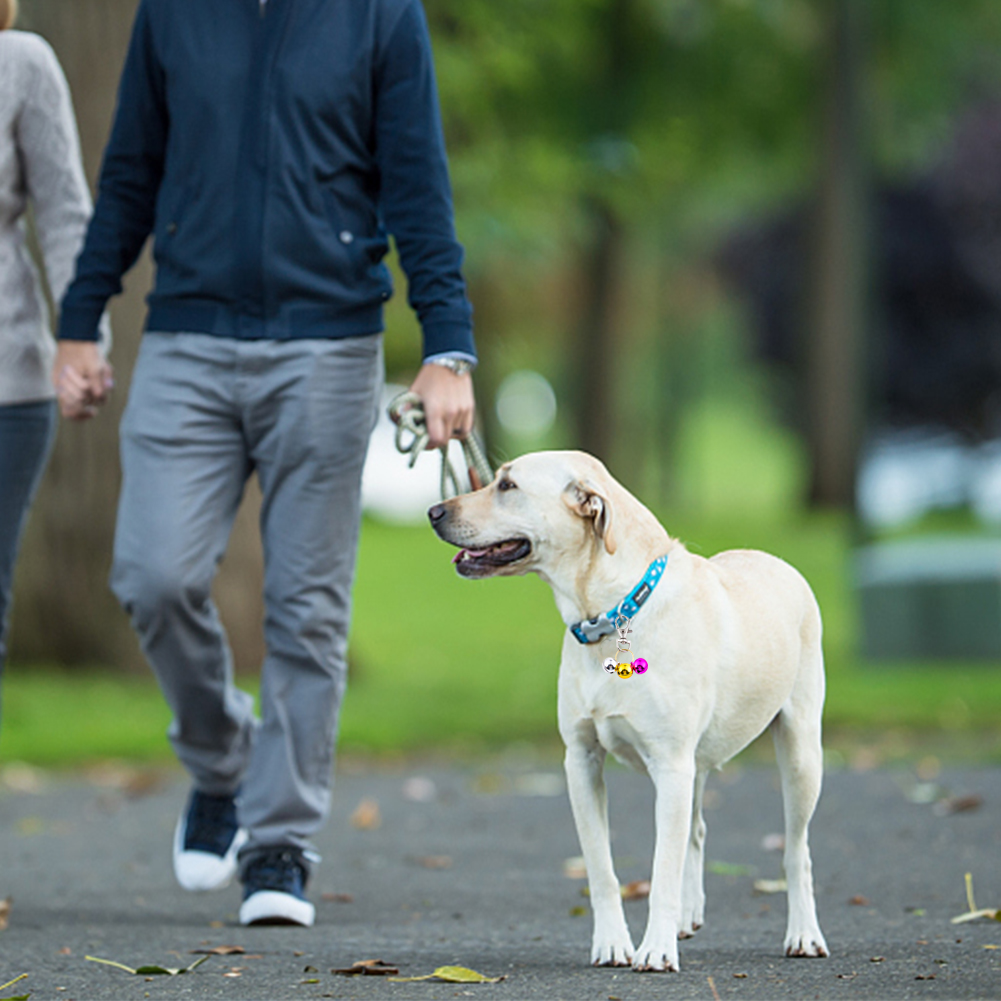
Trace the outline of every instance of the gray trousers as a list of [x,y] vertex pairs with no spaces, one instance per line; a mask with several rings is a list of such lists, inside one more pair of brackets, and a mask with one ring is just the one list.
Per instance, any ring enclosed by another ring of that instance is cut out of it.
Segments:
[[[241,341],[204,335],[147,333],[143,338],[121,427],[122,482],[111,587],[130,616],[174,717],[168,737],[198,789],[211,794],[239,792],[239,819],[249,832],[248,855],[263,846],[290,845],[304,849],[329,812],[331,773],[339,709],[346,682],[346,648],[360,517],[360,480],[369,437],[375,421],[383,376],[381,335],[337,340]],[[251,697],[234,686],[230,650],[210,592],[247,480],[256,471],[264,498],[259,523],[263,543],[266,658],[261,671],[260,722],[254,716]]]

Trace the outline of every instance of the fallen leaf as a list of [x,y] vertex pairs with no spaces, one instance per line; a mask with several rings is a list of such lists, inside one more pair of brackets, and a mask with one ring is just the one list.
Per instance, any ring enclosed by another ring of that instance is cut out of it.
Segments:
[[562,870],[564,877],[571,879],[587,879],[587,872],[585,862],[582,856],[578,856],[565,859],[563,863]]
[[927,975],[916,975],[914,979],[923,981],[926,980],[932,980],[936,979],[936,974],[929,974]]
[[350,822],[355,828],[363,830],[375,830],[381,826],[382,819],[378,802],[373,798],[363,798],[350,817]]
[[847,974],[843,973],[840,973],[836,975],[838,979],[847,980],[855,979],[858,975],[856,971],[852,972]]
[[352,903],[354,899],[353,894],[345,892],[326,892],[321,895],[321,899],[328,902],[345,903]]
[[319,978],[312,978],[308,979],[300,980],[300,984],[305,985],[319,984],[321,982]]
[[219,956],[238,955],[246,954],[244,947],[232,945],[221,945],[216,947],[195,949],[189,950],[190,954],[219,955]]
[[576,917],[586,916],[588,913],[588,908],[578,905],[569,909],[569,916]]
[[415,860],[418,865],[428,869],[446,869],[451,867],[453,863],[452,857],[445,855],[419,856]]
[[772,894],[786,892],[788,888],[787,880],[783,879],[756,879],[753,884],[753,888],[755,892],[763,894]]
[[72,955],[72,951],[70,947],[62,947],[59,951],[59,955]]
[[767,851],[783,851],[785,847],[785,838],[783,834],[779,833],[773,833],[764,836],[761,843],[762,850]]
[[1001,946],[994,944],[986,944],[981,947],[987,950],[998,950]]
[[46,784],[46,774],[43,770],[22,762],[12,762],[4,767],[0,773],[0,782],[13,792],[37,794],[42,792]]
[[8,926],[10,914],[12,907],[12,900],[9,898],[0,899],[0,931],[6,930]]
[[409,800],[416,802],[433,802],[437,797],[437,789],[435,783],[429,778],[417,776],[406,779],[403,785],[403,796]]
[[635,900],[648,898],[651,891],[651,885],[649,880],[634,880],[621,887],[621,895],[623,900]]
[[390,978],[392,982],[414,982],[434,979],[450,983],[496,983],[504,980],[505,976],[488,977],[468,968],[457,966],[443,966],[438,968],[432,973],[424,976],[406,977],[394,977]]
[[934,807],[934,811],[939,817],[956,813],[977,810],[983,803],[983,797],[977,794],[961,796],[955,796],[940,800]]
[[972,874],[968,872],[965,876],[966,892],[969,910],[965,913],[952,918],[951,923],[956,924],[963,923],[983,917],[995,920],[1001,920],[1001,909],[977,908],[974,899],[972,881]]
[[738,973],[734,973],[733,976],[736,979],[746,979],[749,975],[745,972],[740,972]]
[[755,867],[749,865],[730,863],[719,861],[710,861],[706,867],[707,871],[716,875],[733,876],[749,876],[753,875],[755,871]]
[[849,899],[848,904],[855,906],[869,906],[870,902],[864,895],[858,894]]
[[366,976],[378,976],[395,975],[399,973],[399,968],[386,964],[380,959],[358,960],[348,968],[331,969],[331,972],[338,975],[355,976],[361,975]]
[[917,782],[906,794],[906,798],[911,802],[920,805],[926,805],[935,803],[943,797],[944,793],[943,788],[934,782]]
[[28,977],[27,972],[18,976],[4,984],[0,986],[0,991],[6,990],[8,988],[12,986],[16,983]]
[[541,773],[530,773],[517,776],[514,781],[514,790],[516,794],[528,797],[553,797],[562,795],[565,788],[565,781],[562,775],[557,773],[539,772]]
[[189,973],[208,960],[209,956],[203,956],[186,967],[180,968],[168,968],[157,965],[142,965],[134,969],[124,964],[114,961],[87,955],[84,960],[111,966],[120,969],[133,975],[148,976],[156,976],[161,975],[174,976]]
[[885,957],[881,956],[870,957],[870,963],[881,963],[885,961]]

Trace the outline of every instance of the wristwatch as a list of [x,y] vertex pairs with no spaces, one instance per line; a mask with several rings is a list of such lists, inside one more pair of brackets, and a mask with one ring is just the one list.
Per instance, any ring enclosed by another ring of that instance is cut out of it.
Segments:
[[427,359],[426,364],[433,364],[442,366],[457,375],[466,375],[471,373],[475,367],[474,363],[467,359],[451,356],[444,355]]

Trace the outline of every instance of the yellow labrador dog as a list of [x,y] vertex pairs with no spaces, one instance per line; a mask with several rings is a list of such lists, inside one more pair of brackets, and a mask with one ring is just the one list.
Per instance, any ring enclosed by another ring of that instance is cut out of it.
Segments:
[[[770,726],[781,772],[785,817],[785,868],[788,884],[787,955],[828,956],[828,950],[817,920],[807,831],[820,791],[822,775],[821,716],[825,688],[819,608],[810,588],[797,571],[779,559],[758,551],[727,551],[707,560],[689,552],[593,457],[576,451],[527,454],[503,466],[490,486],[432,507],[428,514],[439,537],[461,549],[454,560],[458,573],[468,579],[535,572],[551,586],[566,626],[559,674],[558,726],[566,747],[565,767],[571,804],[588,874],[594,918],[592,962],[597,965],[631,965],[638,970],[679,970],[678,938],[691,936],[703,923],[704,786],[709,771],[719,767]],[[647,929],[638,949],[633,947],[611,854],[603,766],[607,751],[647,772],[656,786],[656,834]]]

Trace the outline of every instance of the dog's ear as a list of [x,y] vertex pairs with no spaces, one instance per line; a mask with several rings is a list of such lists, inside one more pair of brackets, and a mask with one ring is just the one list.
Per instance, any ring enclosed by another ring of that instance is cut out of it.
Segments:
[[564,493],[564,499],[570,509],[582,518],[591,521],[596,537],[603,541],[606,550],[610,555],[615,553],[617,547],[612,527],[612,507],[607,497],[603,495],[591,481],[574,481]]

